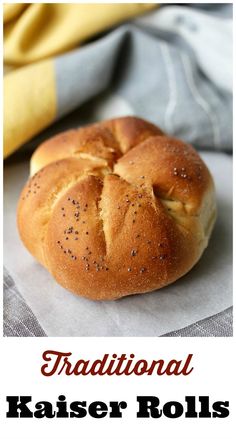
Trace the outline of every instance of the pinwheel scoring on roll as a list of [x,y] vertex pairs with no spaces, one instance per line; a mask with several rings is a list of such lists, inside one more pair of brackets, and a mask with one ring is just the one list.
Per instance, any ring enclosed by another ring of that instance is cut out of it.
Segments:
[[214,184],[210,172],[193,147],[175,138],[167,136],[157,127],[141,119],[133,117],[124,117],[106,121],[60,134],[41,144],[34,153],[31,160],[31,175],[22,192],[18,206],[18,227],[22,241],[33,256],[52,274],[59,284],[76,294],[97,300],[117,299],[123,296],[159,289],[175,281],[189,271],[199,259],[207,245],[215,221],[216,211]]

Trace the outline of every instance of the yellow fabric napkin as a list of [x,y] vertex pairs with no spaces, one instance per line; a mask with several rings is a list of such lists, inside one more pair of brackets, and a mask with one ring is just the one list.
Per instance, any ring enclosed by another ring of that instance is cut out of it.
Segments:
[[4,79],[4,159],[12,153],[19,147],[52,123],[55,119],[56,113],[56,97],[55,82],[53,62],[50,60],[46,60],[16,70],[6,75]]
[[6,74],[4,80],[4,157],[6,158],[24,143],[48,126],[56,119],[57,109],[54,57],[58,54],[65,52],[77,47],[96,34],[144,12],[154,8],[157,4],[142,4],[138,3],[124,4],[99,4],[41,3],[33,4],[4,4],[4,65]]
[[118,4],[101,4],[49,3],[51,4],[39,3],[35,4],[10,4],[4,6],[4,63],[17,66],[34,62],[69,50],[79,45],[92,36],[136,15],[143,13],[155,7],[155,4],[128,3]]

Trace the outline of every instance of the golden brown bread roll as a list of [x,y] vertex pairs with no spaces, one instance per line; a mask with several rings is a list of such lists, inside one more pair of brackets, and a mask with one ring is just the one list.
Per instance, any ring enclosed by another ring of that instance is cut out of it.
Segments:
[[216,211],[214,184],[209,171],[193,147],[175,138],[166,136],[160,129],[145,121],[134,117],[123,117],[59,134],[45,142],[34,152],[31,161],[31,177],[22,192],[18,206],[18,227],[21,238],[27,248],[40,263],[45,266],[61,285],[74,293],[96,300],[116,299],[123,296],[151,291],[171,283],[188,272],[199,259],[207,245],[215,221]]

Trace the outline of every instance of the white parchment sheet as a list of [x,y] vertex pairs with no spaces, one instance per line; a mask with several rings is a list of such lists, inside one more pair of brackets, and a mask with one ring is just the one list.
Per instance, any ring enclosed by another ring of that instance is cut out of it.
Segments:
[[16,205],[21,190],[28,176],[28,163],[15,164],[6,166],[5,172],[4,207],[4,262],[7,269],[13,278],[19,290],[49,336],[159,336],[173,330],[179,329],[223,310],[232,304],[232,159],[228,155],[217,153],[203,153],[202,156],[208,165],[215,179],[217,193],[218,213],[217,222],[209,246],[198,264],[193,268],[191,272],[175,283],[159,291],[142,295],[132,296],[111,302],[97,302],[74,296],[58,285],[47,271],[37,263],[24,247],[19,238],[16,226]]

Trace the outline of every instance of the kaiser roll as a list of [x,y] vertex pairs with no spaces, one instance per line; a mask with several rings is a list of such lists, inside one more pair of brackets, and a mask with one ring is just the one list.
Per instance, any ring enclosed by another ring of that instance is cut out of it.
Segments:
[[207,245],[216,217],[216,209],[214,185],[210,172],[193,147],[176,138],[167,136],[157,127],[137,117],[122,117],[62,133],[41,144],[31,157],[31,177],[26,184],[20,197],[17,216],[20,236],[28,250],[54,277],[63,287],[79,295],[98,300],[118,299],[123,296],[148,292],[168,285],[187,273],[199,259]]

